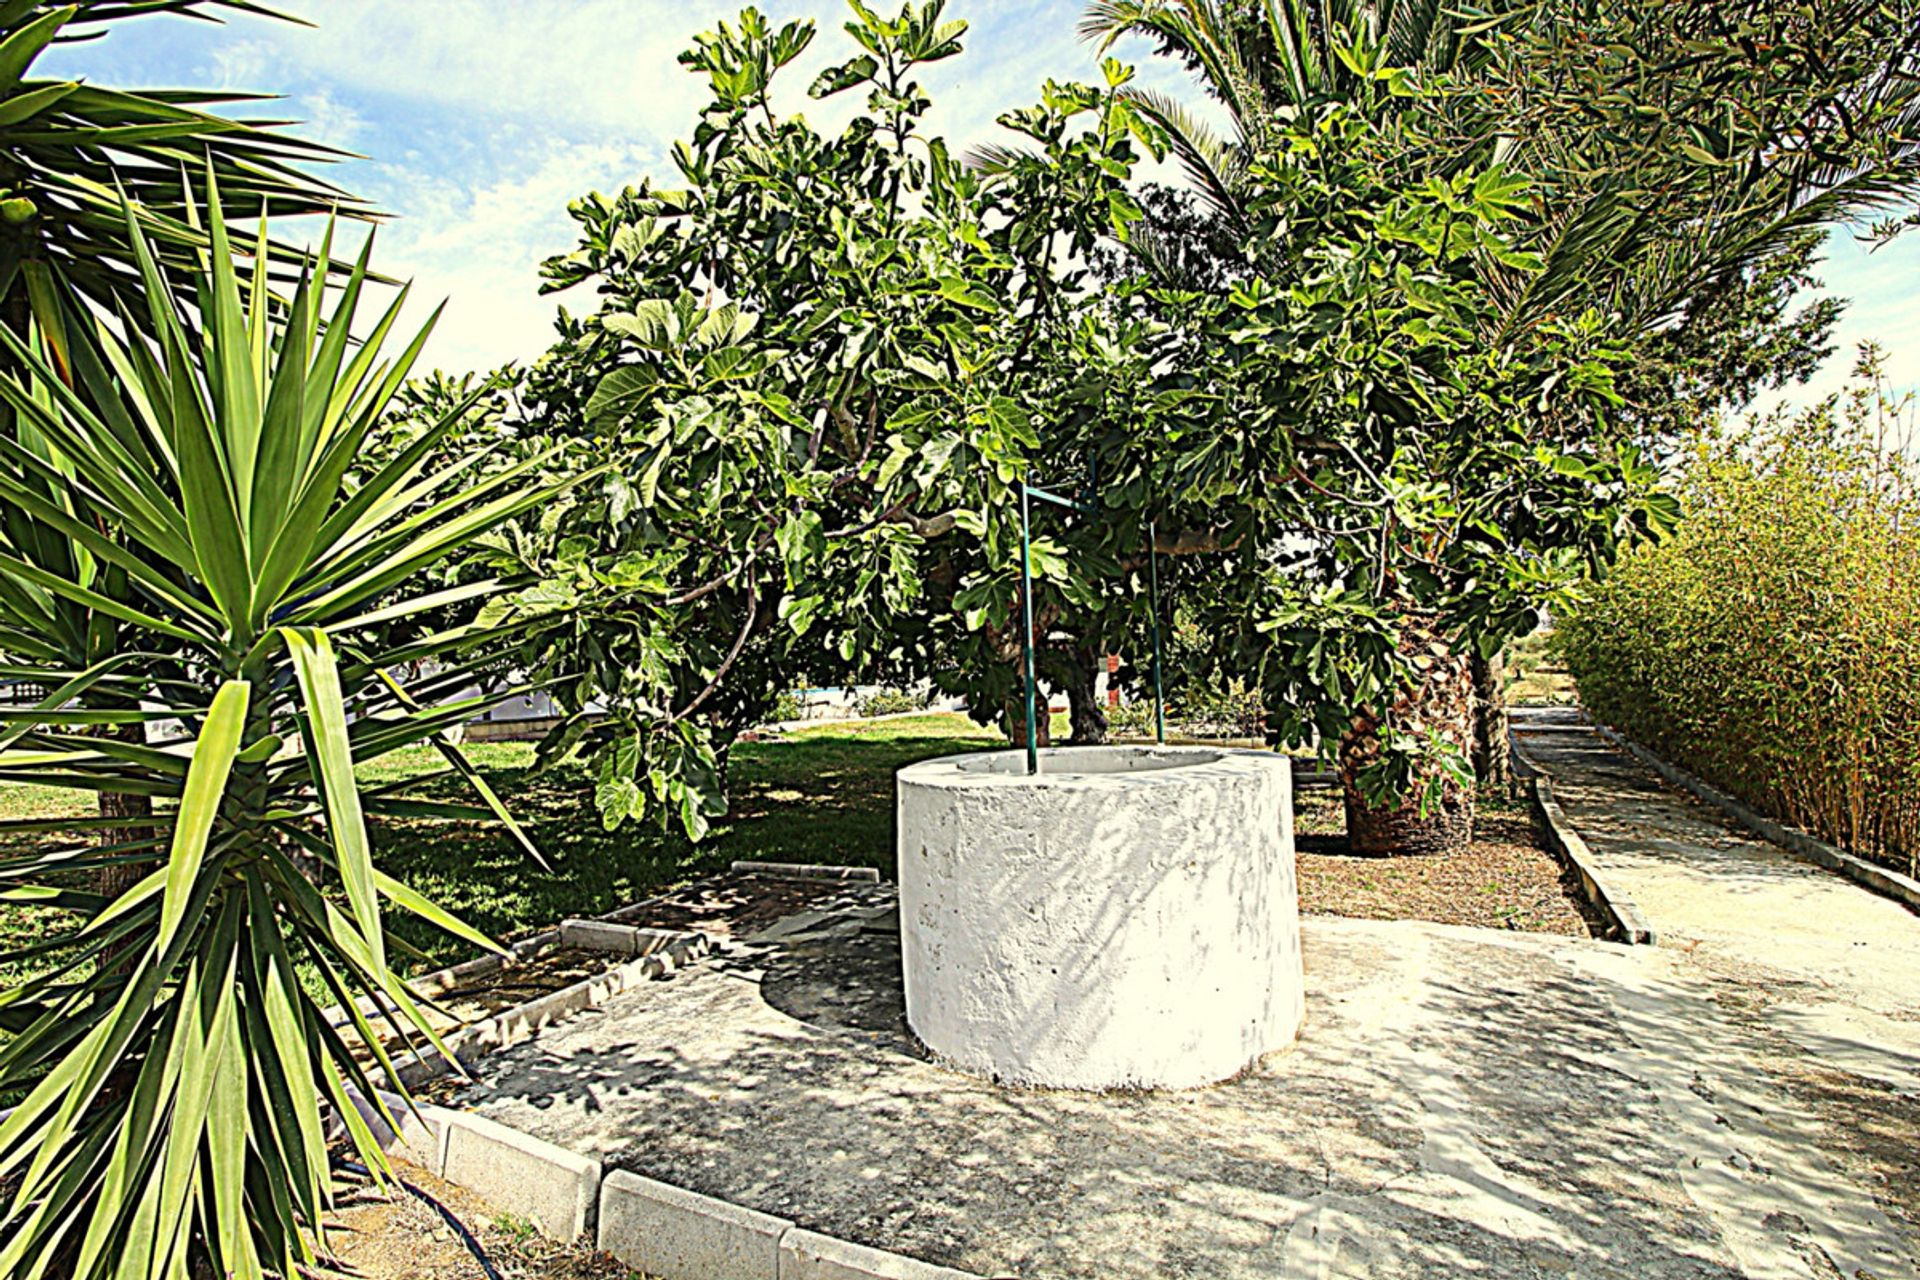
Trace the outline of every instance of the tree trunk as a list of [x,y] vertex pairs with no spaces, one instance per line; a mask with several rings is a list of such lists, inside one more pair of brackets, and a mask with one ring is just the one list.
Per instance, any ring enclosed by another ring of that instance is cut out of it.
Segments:
[[[1007,736],[1011,745],[1016,748],[1024,748],[1026,744],[1025,717],[1024,703],[1020,694],[1017,693],[1006,702],[1005,720]],[[1036,693],[1036,713],[1037,747],[1046,748],[1051,746],[1050,722],[1051,716],[1046,705],[1046,700]]]
[[[1357,714],[1339,750],[1349,849],[1356,854],[1434,855],[1464,852],[1472,838],[1475,793],[1429,760],[1419,765],[1408,794],[1378,809],[1371,805],[1358,784],[1361,773],[1381,756],[1379,731],[1384,721],[1376,709],[1366,709]],[[1430,728],[1465,756],[1470,752],[1473,729],[1473,685],[1468,661],[1447,642],[1416,623],[1404,627],[1399,646],[1417,667],[1417,683],[1402,689],[1384,718],[1393,728],[1424,738]]]
[[1505,667],[1503,653],[1489,658],[1472,657],[1471,664],[1474,693],[1474,729],[1473,762],[1476,777],[1481,785],[1510,789],[1512,781],[1508,710],[1505,695]]
[[1066,689],[1069,700],[1071,732],[1069,744],[1082,746],[1103,745],[1108,741],[1109,724],[1105,710],[1100,704],[1096,690],[1100,656],[1077,653],[1064,666],[1067,674]]
[[[151,870],[149,857],[140,860],[113,864],[97,868],[90,877],[92,890],[110,901],[118,898],[130,889]],[[98,813],[105,818],[150,818],[153,813],[151,796],[140,794],[102,791],[97,794]],[[115,826],[101,831],[98,843],[105,845],[142,840],[153,837],[153,827]],[[135,723],[102,728],[101,733],[124,742],[144,744],[146,737],[144,724]],[[99,962],[103,970],[117,968],[124,946],[115,944],[102,951]]]

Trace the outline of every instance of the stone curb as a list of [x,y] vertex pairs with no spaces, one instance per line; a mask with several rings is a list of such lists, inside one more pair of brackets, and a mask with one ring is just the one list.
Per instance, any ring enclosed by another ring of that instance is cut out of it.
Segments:
[[1838,873],[1872,891],[1892,899],[1920,914],[1920,881],[1887,868],[1881,867],[1813,836],[1765,816],[1685,770],[1662,759],[1610,727],[1589,719],[1588,723],[1606,739],[1652,769],[1670,783],[1713,806],[1756,835],[1807,860]]
[[706,936],[692,931],[629,926],[597,920],[570,919],[563,922],[560,931],[560,946],[589,950],[603,950],[640,956],[662,954],[670,958],[690,958],[686,952],[705,953]]
[[1574,871],[1584,897],[1610,922],[1610,939],[1632,945],[1656,945],[1658,936],[1627,894],[1604,880],[1592,852],[1554,798],[1550,778],[1525,753],[1516,734],[1509,732],[1512,755],[1523,778],[1535,825],[1554,856]]
[[622,1170],[606,1170],[599,1162],[480,1116],[423,1105],[409,1112],[397,1094],[380,1095],[401,1124],[397,1134],[368,1109],[383,1148],[448,1182],[471,1189],[494,1208],[527,1219],[545,1236],[564,1242],[583,1241],[658,1280],[984,1280],[977,1275],[801,1228],[794,1222]]
[[526,1218],[545,1236],[568,1243],[584,1238],[597,1242],[602,1170],[600,1163],[479,1116],[452,1112],[444,1125],[444,1180],[470,1189],[497,1209]]
[[776,1280],[780,1273],[781,1241],[796,1225],[789,1220],[761,1213],[624,1171],[607,1173],[601,1190],[599,1249],[659,1280]]
[[902,1255],[841,1240],[797,1227],[788,1230],[780,1241],[777,1280],[980,1280],[973,1274],[925,1262]]
[[881,876],[877,868],[754,861],[734,861],[729,869],[735,874],[754,875],[770,879],[814,881],[880,883]]
[[[655,949],[621,965],[469,1025],[442,1039],[448,1050],[463,1063],[526,1040],[548,1025],[603,1004],[606,1000],[703,957],[710,949],[710,940],[703,934],[685,932],[663,942],[654,941]],[[410,1090],[454,1070],[454,1064],[439,1055],[419,1056],[399,1066],[400,1082]],[[626,929],[628,935],[665,935],[668,931]],[[385,1073],[375,1071],[376,1080]]]

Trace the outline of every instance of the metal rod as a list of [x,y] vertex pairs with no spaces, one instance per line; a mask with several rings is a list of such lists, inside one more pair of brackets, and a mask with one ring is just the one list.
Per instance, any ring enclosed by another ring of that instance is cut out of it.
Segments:
[[1023,484],[1023,491],[1032,498],[1048,502],[1077,511],[1086,512],[1093,509],[1088,503],[1053,493],[1044,489]]
[[1159,595],[1157,568],[1157,522],[1149,521],[1150,597],[1151,623],[1153,647],[1153,674],[1155,709],[1156,743],[1165,745],[1165,728]]
[[1030,553],[1028,486],[1020,482],[1020,517],[1022,642],[1024,677],[1024,711],[1025,717],[1027,770],[1030,776],[1038,773],[1035,660],[1033,630],[1032,583]]

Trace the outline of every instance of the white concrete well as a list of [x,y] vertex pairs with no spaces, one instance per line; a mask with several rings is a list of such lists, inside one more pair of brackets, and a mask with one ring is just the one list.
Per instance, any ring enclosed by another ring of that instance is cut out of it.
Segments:
[[947,757],[908,766],[896,775],[900,914],[907,1016],[914,1033],[949,1066],[1011,1083],[1069,1088],[1196,1087],[1225,1080],[1296,1039],[1304,1011],[1288,760],[1268,752],[1121,745],[1043,750],[1038,775],[1029,776],[1020,750]]

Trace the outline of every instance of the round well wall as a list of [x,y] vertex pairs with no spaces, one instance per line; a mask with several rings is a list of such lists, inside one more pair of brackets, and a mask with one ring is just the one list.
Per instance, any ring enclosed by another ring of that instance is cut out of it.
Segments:
[[1012,1083],[1071,1088],[1196,1087],[1227,1079],[1296,1038],[1304,1011],[1288,760],[1269,752],[1130,746],[1051,749],[1041,752],[1041,773],[1028,776],[1023,751],[947,757],[906,767],[898,773],[898,852],[903,963],[908,1021],[921,1040],[950,1066]]

